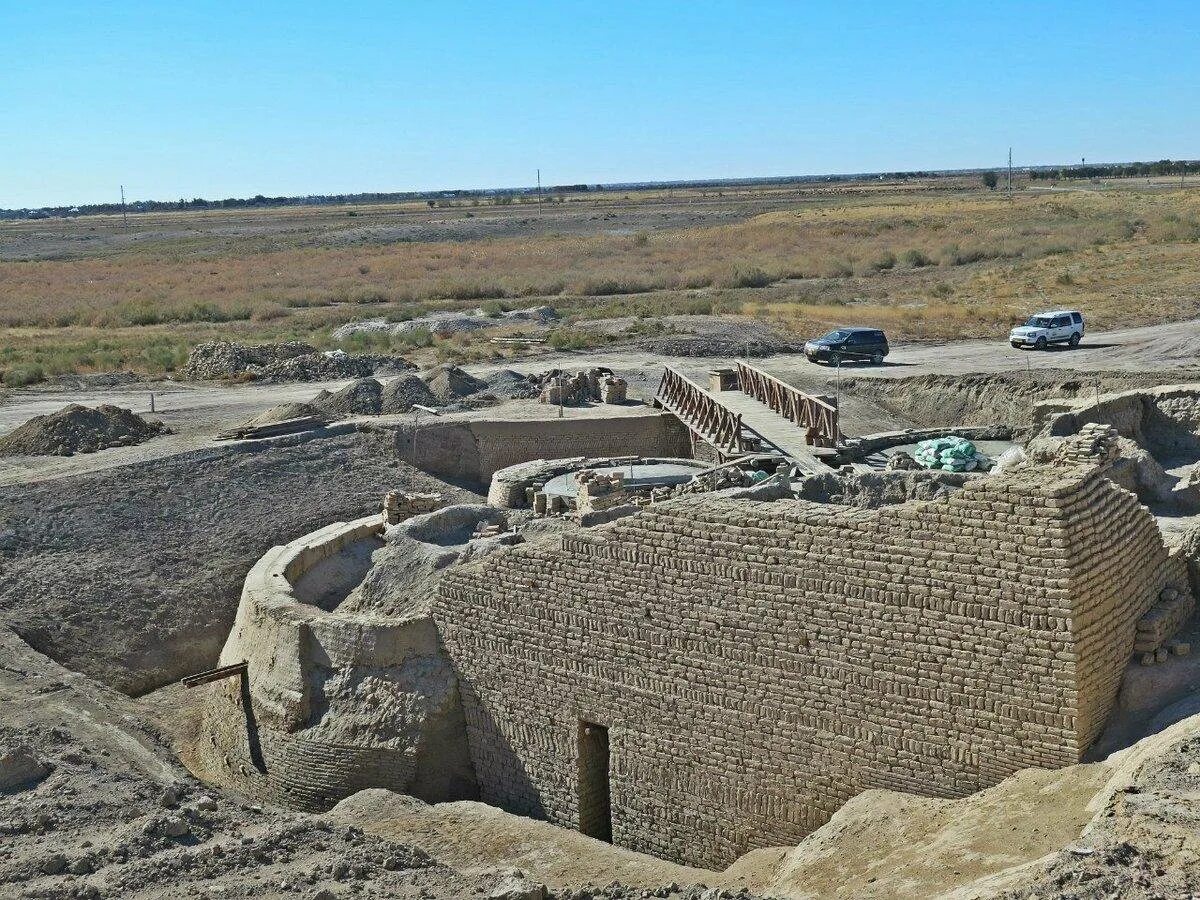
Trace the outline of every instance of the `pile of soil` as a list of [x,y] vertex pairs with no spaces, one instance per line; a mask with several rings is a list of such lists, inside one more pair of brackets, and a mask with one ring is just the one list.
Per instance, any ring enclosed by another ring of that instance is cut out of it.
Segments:
[[534,399],[540,394],[540,387],[531,378],[514,371],[505,369],[493,374],[485,378],[485,391],[501,399]]
[[352,377],[357,378],[368,377],[379,372],[396,372],[412,368],[411,364],[398,356],[350,355],[342,351],[318,352],[313,346],[297,341],[263,345],[244,345],[228,341],[209,341],[197,345],[179,375],[186,380],[206,380],[245,377],[268,381],[316,381]]
[[328,418],[335,419],[349,416],[366,415],[380,415],[383,387],[380,382],[372,378],[363,378],[352,382],[334,394],[324,390],[310,401],[310,405]]
[[415,374],[405,374],[384,384],[381,400],[381,413],[389,415],[409,412],[415,404],[432,407],[438,405],[438,399],[423,380]]
[[286,403],[275,406],[245,422],[245,426],[257,426],[274,424],[298,418],[314,417],[323,419],[327,418],[327,414],[310,403]]
[[449,364],[444,364],[421,374],[421,377],[436,399],[439,404],[449,404],[478,393],[484,392],[489,388],[487,383],[472,376],[460,368]]
[[33,418],[0,440],[0,455],[47,455],[70,456],[76,453],[89,453],[112,447],[136,445],[171,431],[162,422],[144,419],[130,410],[106,404],[93,408],[70,404],[58,412]]

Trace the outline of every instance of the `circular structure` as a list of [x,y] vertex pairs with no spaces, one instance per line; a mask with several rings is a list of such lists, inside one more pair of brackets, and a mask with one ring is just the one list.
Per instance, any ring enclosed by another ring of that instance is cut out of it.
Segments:
[[[644,489],[661,486],[673,486],[689,482],[697,472],[707,467],[704,463],[680,459],[676,460],[638,460],[620,465],[585,467],[601,478],[620,473],[623,477],[623,484],[628,489]],[[577,497],[579,485],[575,477],[576,472],[572,471],[555,476],[547,481],[542,489],[546,494],[567,497]]]
[[537,460],[500,469],[493,474],[488,499],[490,505],[502,508],[532,508],[534,494],[544,494],[549,498],[560,498],[564,502],[578,497],[577,473],[588,472],[593,478],[622,480],[623,489],[646,493],[653,488],[672,487],[689,482],[694,475],[710,467],[707,462],[684,458],[625,456],[596,458],[580,457],[549,460]]

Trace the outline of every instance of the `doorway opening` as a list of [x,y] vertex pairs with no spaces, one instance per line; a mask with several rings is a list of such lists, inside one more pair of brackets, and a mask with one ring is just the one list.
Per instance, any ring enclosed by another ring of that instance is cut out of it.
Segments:
[[582,834],[611,843],[612,838],[609,729],[605,726],[580,720],[578,731],[578,787],[579,829]]

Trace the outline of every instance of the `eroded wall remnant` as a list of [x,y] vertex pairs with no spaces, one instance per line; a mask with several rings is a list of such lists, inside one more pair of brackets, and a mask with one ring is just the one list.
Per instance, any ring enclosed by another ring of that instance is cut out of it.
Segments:
[[689,435],[685,426],[673,415],[648,409],[643,413],[615,416],[510,420],[425,421],[418,429],[411,426],[375,426],[381,431],[392,434],[399,457],[423,470],[447,478],[486,483],[496,471],[512,465],[542,459],[639,455],[661,457],[691,456]]
[[1041,467],[969,483],[946,499],[865,510],[794,501],[763,503],[695,498],[663,503],[597,531],[570,533],[457,567],[444,576],[432,613],[459,681],[473,765],[485,802],[568,826],[596,828],[592,778],[583,791],[579,773],[595,768],[580,735],[605,729],[612,840],[619,845],[688,863],[719,867],[754,847],[792,844],[821,824],[849,797],[872,786],[954,798],[983,788],[1024,767],[1073,765],[1103,727],[1134,645],[1136,623],[1168,585],[1186,590],[1186,567],[1168,552],[1149,512],[1092,466]]
[[292,808],[321,811],[357,791],[375,786],[410,793],[429,801],[472,799],[478,794],[467,749],[457,680],[441,650],[435,625],[425,608],[387,618],[336,604],[319,607],[303,601],[296,588],[307,573],[359,542],[376,540],[391,525],[442,506],[440,495],[390,492],[382,514],[334,524],[267,553],[247,575],[233,629],[221,653],[221,664],[248,662],[248,675],[241,681],[226,680],[209,687],[197,746],[190,753],[189,764],[214,780]]

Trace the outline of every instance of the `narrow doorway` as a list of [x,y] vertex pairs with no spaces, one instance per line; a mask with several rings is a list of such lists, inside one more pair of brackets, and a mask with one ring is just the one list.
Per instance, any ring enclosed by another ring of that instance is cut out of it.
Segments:
[[578,732],[578,785],[579,829],[582,834],[611,843],[612,832],[610,786],[610,761],[609,732],[608,727],[580,720]]

